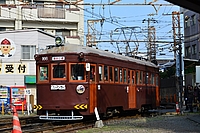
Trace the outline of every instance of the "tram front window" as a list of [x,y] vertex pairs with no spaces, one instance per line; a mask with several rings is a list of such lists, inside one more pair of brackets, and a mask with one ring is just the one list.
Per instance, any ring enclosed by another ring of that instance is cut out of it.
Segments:
[[70,74],[71,80],[85,80],[85,75],[84,77],[85,73],[85,68],[84,64],[71,64],[71,71],[70,69],[71,73],[71,76]]
[[40,79],[41,81],[46,80],[48,80],[48,67],[46,66],[41,66],[39,67]]
[[59,65],[53,65],[53,78],[66,78],[65,69],[65,65],[61,65],[57,64]]

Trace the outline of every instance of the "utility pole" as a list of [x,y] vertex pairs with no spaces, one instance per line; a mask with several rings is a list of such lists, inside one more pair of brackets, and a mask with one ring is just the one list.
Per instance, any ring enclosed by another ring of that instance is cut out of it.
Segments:
[[93,46],[97,47],[96,46],[97,43],[95,42],[96,40],[96,36],[97,32],[96,34],[95,23],[96,23],[100,22],[102,27],[104,20],[105,19],[99,19],[97,20],[87,20],[87,22],[88,34],[86,36],[86,41],[87,39],[86,46],[92,47]]
[[142,22],[143,24],[146,20],[148,23],[148,37],[147,52],[147,59],[150,61],[155,61],[156,59],[156,46],[155,42],[156,38],[155,33],[155,28],[154,26],[150,26],[150,22],[156,23],[157,22],[156,20],[152,18],[153,19],[148,18],[148,20],[144,19]]
[[[177,90],[178,100],[181,111],[182,114],[183,99],[182,95],[183,91],[183,80],[182,69],[183,71],[182,65],[183,61],[182,60],[182,41],[181,36],[182,38],[181,34],[180,19],[180,14],[181,13],[173,11],[175,12],[172,12],[172,20],[173,30],[174,46],[174,51],[175,49],[174,54],[175,54],[174,57],[176,60],[176,69],[177,83],[178,85]],[[176,52],[177,51],[179,52]]]

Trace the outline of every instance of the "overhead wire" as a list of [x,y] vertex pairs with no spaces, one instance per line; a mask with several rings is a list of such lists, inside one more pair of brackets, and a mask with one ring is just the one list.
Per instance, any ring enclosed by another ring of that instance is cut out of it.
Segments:
[[[113,17],[111,13],[110,4],[109,6],[109,16],[111,17],[106,18],[104,14],[104,10],[103,13],[103,17],[101,13],[100,15],[100,11],[99,14],[97,14],[93,12],[91,12],[87,10],[83,9],[80,7],[78,7],[79,9],[84,11],[90,14],[94,17],[98,19],[103,19],[104,17],[105,21],[103,21],[114,25],[120,27],[122,27],[127,26],[121,23],[123,21],[122,18],[123,18],[122,16],[119,21],[118,18],[114,18],[118,21],[113,21]],[[100,32],[99,31],[100,35],[105,35],[107,34],[103,33],[103,27]],[[164,25],[162,28],[158,28],[157,30],[162,30],[163,27],[164,29]],[[44,24],[45,26],[46,24],[42,22],[42,18],[40,22]],[[131,20],[134,21],[143,21],[141,20]],[[87,15],[83,14],[85,15],[84,16],[89,17],[91,16]],[[86,35],[84,31],[83,35],[84,33],[84,37]],[[168,33],[167,31],[166,36]],[[110,1],[111,0],[107,1],[110,2]],[[169,9],[168,13],[170,11]],[[128,18],[126,17],[124,17],[124,18]],[[126,20],[125,20],[125,21],[129,22]],[[166,6],[165,9],[166,11]],[[135,17],[137,16],[132,16]],[[106,32],[105,30],[104,32]],[[101,1],[102,3],[102,0]]]

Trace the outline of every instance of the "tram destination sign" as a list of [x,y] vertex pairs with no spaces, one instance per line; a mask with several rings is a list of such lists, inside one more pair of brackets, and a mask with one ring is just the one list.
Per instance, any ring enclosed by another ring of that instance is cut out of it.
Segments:
[[52,57],[52,61],[65,60],[65,56],[54,56],[56,57]]
[[66,89],[65,85],[51,85],[51,90],[65,90]]

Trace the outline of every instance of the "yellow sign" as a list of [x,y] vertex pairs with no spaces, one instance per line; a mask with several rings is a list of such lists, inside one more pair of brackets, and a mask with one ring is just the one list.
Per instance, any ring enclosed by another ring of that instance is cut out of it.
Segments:
[[87,109],[87,104],[78,104],[73,107],[76,109]]
[[34,105],[34,109],[39,110],[43,109],[42,108],[42,106],[40,105]]

